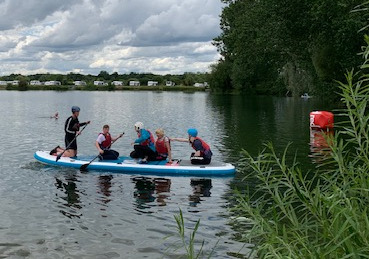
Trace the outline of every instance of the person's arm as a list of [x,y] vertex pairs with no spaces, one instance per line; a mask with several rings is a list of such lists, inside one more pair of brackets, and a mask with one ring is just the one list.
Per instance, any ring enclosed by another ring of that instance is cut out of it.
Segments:
[[78,129],[79,128],[75,129],[75,125],[79,126],[77,125],[79,124],[74,123],[72,116],[71,118],[70,116],[67,120],[66,124],[65,129],[66,132],[72,134],[76,134],[78,130]]
[[101,155],[102,154],[104,153],[104,150],[101,149],[100,145],[105,139],[104,135],[103,134],[99,134],[99,135],[96,141],[95,140],[95,145]]
[[79,126],[83,126],[87,124],[90,124],[90,121],[85,121],[87,122],[79,123]]
[[185,142],[189,142],[189,140],[184,138],[170,138],[171,141]]
[[149,137],[150,139],[150,135],[149,132],[143,129],[141,129],[141,134],[140,138],[136,139],[135,142],[136,143],[141,143],[148,139]]
[[121,134],[114,138],[112,136],[112,141],[115,141],[119,138],[123,136],[123,133],[121,133]]
[[172,161],[171,148],[169,138],[166,138],[165,141],[165,145],[168,151],[168,162],[171,163]]
[[101,155],[102,154],[104,153],[104,149],[103,151],[100,147],[100,143],[99,145],[98,141],[95,141],[95,145]]

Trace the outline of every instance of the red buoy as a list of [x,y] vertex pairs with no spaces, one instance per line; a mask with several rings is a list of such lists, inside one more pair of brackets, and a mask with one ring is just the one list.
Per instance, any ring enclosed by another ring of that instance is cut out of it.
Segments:
[[333,129],[334,117],[333,113],[326,111],[314,111],[310,113],[310,128],[315,129]]

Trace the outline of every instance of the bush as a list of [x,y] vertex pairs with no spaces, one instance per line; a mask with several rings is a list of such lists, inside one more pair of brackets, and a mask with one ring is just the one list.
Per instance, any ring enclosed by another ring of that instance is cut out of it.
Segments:
[[369,38],[366,37],[367,48],[364,53],[365,61],[361,71],[364,75],[360,77],[352,71],[346,73],[346,83],[338,83],[345,108],[340,114],[347,118],[346,124],[341,124],[330,146],[331,154],[315,172],[303,172],[298,166],[297,160],[287,164],[286,159],[287,147],[283,155],[277,155],[272,144],[266,144],[263,152],[256,158],[251,157],[247,152],[243,150],[244,158],[242,171],[246,174],[244,180],[251,181],[257,181],[256,191],[251,194],[239,194],[239,202],[235,210],[238,215],[249,217],[251,227],[247,231],[243,239],[248,242],[254,243],[257,256],[263,258],[367,258],[369,254],[369,176],[369,116],[368,112],[369,86],[367,79],[369,74],[364,71],[368,67]]

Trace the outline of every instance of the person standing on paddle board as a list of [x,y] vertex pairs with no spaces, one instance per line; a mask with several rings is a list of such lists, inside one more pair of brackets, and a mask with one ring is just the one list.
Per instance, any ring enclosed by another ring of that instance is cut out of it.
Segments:
[[137,133],[138,137],[132,145],[134,145],[134,151],[131,152],[130,156],[133,158],[142,158],[141,162],[139,163],[147,163],[147,161],[156,159],[156,155],[155,142],[154,138],[152,134],[149,130],[144,129],[144,126],[142,122],[136,122],[134,126]]
[[195,151],[196,152],[192,153],[190,158],[191,160],[191,164],[204,164],[202,165],[210,164],[212,155],[212,152],[209,145],[204,141],[201,138],[197,137],[198,133],[197,129],[191,128],[187,131],[188,135],[188,139],[182,138],[171,138],[172,141],[187,142],[189,142],[192,147]]
[[99,152],[101,157],[99,158],[102,160],[114,160],[118,159],[119,155],[117,151],[110,149],[112,142],[113,142],[124,135],[122,134],[121,134],[114,138],[110,135],[109,130],[109,125],[105,125],[104,124],[102,133],[99,134],[97,139],[95,143],[96,147],[97,148]]
[[64,130],[65,128],[65,146],[68,147],[68,151],[75,156],[77,155],[77,143],[76,136],[80,134],[79,130],[81,125],[82,126],[83,126],[90,123],[90,121],[79,123],[78,117],[80,112],[80,108],[78,106],[74,106],[71,108],[72,114],[67,120],[66,119]]

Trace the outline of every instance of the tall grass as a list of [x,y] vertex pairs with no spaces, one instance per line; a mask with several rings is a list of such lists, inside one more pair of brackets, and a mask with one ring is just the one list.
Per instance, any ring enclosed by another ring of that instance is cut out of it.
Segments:
[[195,238],[197,232],[200,224],[200,220],[196,221],[193,231],[189,235],[186,233],[186,229],[183,214],[181,208],[178,215],[174,215],[177,225],[177,233],[180,240],[175,246],[171,247],[175,252],[180,249],[185,251],[186,254],[181,257],[178,254],[178,258],[196,259],[201,258],[211,258],[214,252],[215,248],[219,241],[218,241],[210,252],[204,252],[203,248],[204,248],[205,241],[203,240],[200,245],[198,241]]
[[252,223],[250,228],[244,236],[244,242],[255,243],[254,254],[260,258],[369,258],[369,115],[368,111],[369,89],[369,73],[365,72],[369,65],[369,37],[365,37],[367,47],[363,49],[364,64],[359,72],[347,71],[345,83],[337,83],[345,108],[339,114],[346,117],[346,123],[340,125],[331,144],[331,153],[329,159],[325,160],[324,165],[312,172],[303,172],[298,166],[298,161],[287,162],[286,155],[288,148],[279,156],[271,143],[266,144],[264,150],[255,158],[243,150],[245,181],[257,181],[257,186],[252,193],[239,195],[239,202],[235,209],[238,215],[248,217]]

